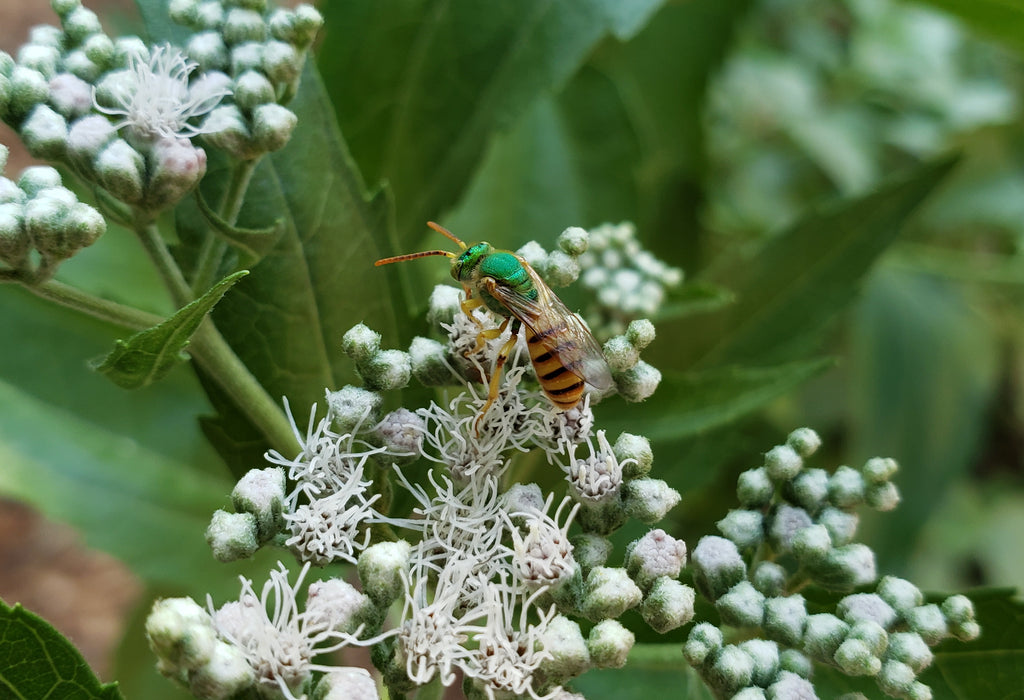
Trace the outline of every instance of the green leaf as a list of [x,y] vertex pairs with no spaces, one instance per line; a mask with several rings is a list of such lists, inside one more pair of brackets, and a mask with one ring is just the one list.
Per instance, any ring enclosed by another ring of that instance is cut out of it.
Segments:
[[590,700],[647,700],[653,697],[663,697],[675,700],[711,700],[715,697],[684,659],[680,646],[676,644],[638,644],[632,650],[624,669],[593,670],[572,681],[571,686]]
[[101,684],[76,648],[45,620],[17,605],[12,608],[0,601],[0,695],[12,698],[60,698],[64,700],[124,700],[116,684]]
[[610,34],[625,38],[640,27],[662,0],[639,0],[625,4],[616,0],[580,0],[572,3],[529,0],[513,3],[450,3],[437,0],[408,0],[384,3],[367,0],[339,0],[324,7],[326,26],[319,62],[342,126],[359,164],[370,181],[387,180],[393,189],[398,207],[398,237],[394,244],[402,253],[423,235],[423,223],[451,205],[460,197],[496,129],[515,121],[537,97],[560,87],[580,66],[599,41]]
[[0,494],[32,504],[46,515],[70,524],[83,533],[88,544],[113,554],[144,579],[205,595],[213,561],[203,536],[213,510],[226,504],[231,485],[227,480],[203,475],[187,463],[167,458],[136,442],[42,402],[0,380],[0,405],[17,408],[7,412],[0,426]]
[[[853,417],[849,458],[858,464],[874,455],[896,458],[901,467],[894,480],[904,498],[896,511],[865,517],[865,533],[876,533],[872,540],[881,570],[903,574],[924,525],[977,460],[977,449],[989,422],[1001,354],[996,329],[958,285],[939,277],[903,272],[884,267],[871,277],[863,298],[852,317],[850,379]],[[900,537],[885,536],[894,531],[902,533]]]
[[269,226],[252,229],[231,225],[209,206],[201,192],[197,189],[195,195],[196,202],[202,215],[213,231],[239,252],[240,256],[239,266],[248,268],[253,266],[274,248],[284,231],[284,221],[279,219]]
[[967,25],[981,34],[986,35],[999,41],[1019,52],[1024,52],[1024,6],[1016,0],[917,0],[959,17]]
[[183,352],[191,337],[213,307],[236,282],[250,273],[244,269],[224,278],[201,297],[183,307],[172,316],[154,327],[135,334],[127,340],[117,340],[114,349],[100,362],[94,364],[95,369],[123,388],[136,389],[147,386],[163,378],[171,368],[188,358]]
[[909,176],[892,181],[869,195],[837,204],[807,216],[787,230],[774,237],[749,257],[734,254],[708,276],[708,281],[733,289],[738,301],[719,312],[686,320],[687,342],[681,347],[656,344],[651,348],[654,366],[659,366],[658,356],[671,351],[671,362],[682,367],[708,367],[723,363],[762,364],[784,361],[804,352],[809,340],[853,298],[861,280],[882,251],[896,238],[905,219],[948,173],[956,161],[946,159],[920,168]]
[[[796,387],[835,363],[830,357],[811,360],[793,362],[771,367],[752,367],[732,366],[682,374],[666,374],[652,399],[648,417],[643,422],[643,435],[653,441],[666,441],[692,437],[736,420],[760,408],[770,401],[791,391]],[[627,431],[636,424],[635,412],[631,411],[627,415],[619,412],[607,419],[602,415],[602,426],[610,432]]]

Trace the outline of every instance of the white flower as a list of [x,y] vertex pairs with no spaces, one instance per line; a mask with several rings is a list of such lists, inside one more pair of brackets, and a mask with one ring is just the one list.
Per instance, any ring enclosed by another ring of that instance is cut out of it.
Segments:
[[520,579],[531,590],[535,591],[542,587],[549,587],[569,578],[577,569],[572,553],[573,547],[569,541],[568,530],[573,518],[580,507],[578,503],[573,506],[563,525],[558,524],[565,506],[573,501],[567,497],[563,499],[553,518],[547,514],[553,499],[553,493],[547,499],[542,510],[526,512],[510,513],[506,517],[524,516],[527,531],[525,535],[509,520],[508,525],[514,544],[514,558]]
[[279,569],[271,573],[258,598],[250,580],[243,578],[239,601],[226,604],[211,615],[218,635],[240,649],[255,672],[260,683],[276,686],[287,699],[294,700],[312,671],[331,671],[334,667],[313,664],[312,657],[336,650],[356,641],[355,637],[332,629],[335,621],[318,610],[314,613],[298,610],[297,593],[309,569],[309,563],[304,565],[293,586],[288,583],[288,570],[279,562]]
[[606,501],[617,496],[623,482],[622,466],[613,451],[611,446],[605,436],[605,430],[597,431],[598,448],[596,451],[592,442],[588,437],[587,442],[591,455],[584,459],[577,459],[575,455],[576,445],[570,447],[571,464],[567,472],[567,480],[575,497],[582,502],[597,503]]
[[232,93],[221,81],[196,81],[189,85],[189,76],[198,65],[187,59],[181,50],[163,44],[152,51],[148,61],[134,54],[129,57],[127,69],[111,75],[104,79],[107,89],[103,91],[112,104],[100,105],[96,89],[92,98],[98,111],[121,118],[115,125],[117,129],[126,126],[142,137],[175,136],[191,137],[201,133],[201,129],[189,124],[188,120],[211,111],[225,97]]

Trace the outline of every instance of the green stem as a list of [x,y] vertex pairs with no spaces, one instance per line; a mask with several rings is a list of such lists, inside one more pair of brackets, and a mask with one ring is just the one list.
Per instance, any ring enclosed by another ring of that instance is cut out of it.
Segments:
[[[232,172],[231,179],[225,192],[219,208],[221,216],[231,226],[236,223],[244,201],[244,197],[259,159],[239,162]],[[210,234],[205,239],[202,245],[197,266],[192,285],[193,292],[198,295],[203,293],[213,285],[218,270],[227,248],[227,243],[219,236]]]
[[169,291],[176,306],[180,308],[186,305],[195,299],[192,290],[159,233],[158,227],[153,223],[147,223],[136,230],[145,249],[150,256]]
[[135,308],[97,297],[59,281],[52,280],[40,285],[23,285],[27,290],[38,296],[110,323],[134,330],[142,330],[153,326],[165,320],[158,316]]

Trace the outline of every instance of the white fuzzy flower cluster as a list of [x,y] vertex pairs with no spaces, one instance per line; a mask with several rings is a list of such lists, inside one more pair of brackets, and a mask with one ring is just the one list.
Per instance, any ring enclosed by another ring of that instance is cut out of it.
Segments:
[[[791,433],[785,445],[776,446],[765,455],[764,465],[741,474],[737,491],[744,508],[732,511],[717,525],[725,537],[702,537],[692,554],[694,582],[697,590],[715,606],[723,623],[731,627],[760,630],[763,638],[727,645],[722,630],[706,622],[691,629],[684,655],[717,694],[728,697],[816,697],[809,680],[813,662],[829,664],[849,675],[873,676],[886,695],[915,700],[931,698],[931,690],[915,678],[933,660],[929,647],[952,635],[966,642],[980,634],[969,599],[954,595],[941,604],[926,604],[920,591],[908,581],[892,577],[882,578],[874,593],[849,594],[840,600],[834,613],[810,614],[804,597],[791,589],[809,581],[834,590],[847,591],[876,581],[875,555],[868,546],[853,542],[858,520],[856,509],[863,505],[890,511],[898,502],[898,494],[890,480],[897,468],[892,459],[872,459],[859,471],[843,466],[832,473],[806,468],[803,461],[821,446],[816,432],[804,427]],[[774,560],[778,557],[793,558],[800,571],[792,572]]]

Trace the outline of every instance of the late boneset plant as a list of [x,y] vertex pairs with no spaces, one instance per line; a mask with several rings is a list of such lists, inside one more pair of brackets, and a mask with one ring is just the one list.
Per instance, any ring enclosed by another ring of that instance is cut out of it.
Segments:
[[[797,429],[737,481],[738,506],[719,521],[720,536],[704,536],[692,548],[657,526],[681,496],[659,477],[650,443],[640,432],[610,435],[595,420],[592,407],[614,394],[634,403],[654,393],[662,375],[639,355],[656,337],[650,316],[682,275],[641,248],[630,224],[564,230],[553,252],[531,242],[517,252],[553,288],[580,280],[588,296],[585,319],[600,338],[615,388],[588,394],[571,410],[556,410],[537,384],[524,337],[513,349],[492,405],[486,390],[507,335],[477,339],[501,320],[482,308],[464,309],[458,287],[436,286],[426,315],[433,335],[415,338],[407,350],[385,349],[372,326],[355,324],[342,342],[363,384],[326,389],[326,416],[309,406],[296,407],[290,425],[203,316],[240,274],[215,282],[234,254],[232,231],[257,161],[288,143],[297,118],[285,105],[295,94],[302,63],[322,20],[311,6],[269,11],[260,0],[230,2],[174,0],[170,17],[193,31],[184,47],[106,36],[94,15],[75,0],[54,0],[61,27],[37,27],[16,58],[0,54],[0,115],[17,130],[32,154],[59,166],[95,193],[96,206],[82,203],[52,167],[30,168],[15,181],[0,179],[0,280],[143,332],[116,349],[99,367],[128,386],[141,380],[133,370],[155,335],[196,330],[189,352],[211,377],[242,377],[224,385],[276,447],[230,494],[234,510],[213,513],[206,539],[220,562],[247,558],[266,545],[290,552],[262,584],[243,578],[237,601],[168,598],[155,603],[145,628],[161,672],[204,700],[236,698],[395,698],[461,681],[468,698],[575,698],[570,681],[589,670],[624,666],[636,637],[623,620],[631,610],[658,634],[692,624],[681,655],[719,698],[813,698],[813,665],[828,664],[851,676],[871,676],[888,696],[919,699],[932,695],[916,676],[932,662],[931,647],[950,635],[967,642],[980,634],[971,603],[961,595],[931,605],[908,580],[878,576],[873,551],[855,541],[859,509],[891,510],[899,502],[892,459],[828,471],[806,465],[821,443],[810,428]],[[77,292],[51,279],[59,264],[103,235],[108,220],[135,230],[182,311],[166,321]],[[196,187],[207,171],[207,148],[222,150],[232,163],[222,203],[201,205],[211,232],[188,270],[170,253],[154,222]],[[414,381],[437,390],[436,401],[384,411],[392,395]],[[799,592],[809,584],[847,594],[829,611],[813,611]],[[331,651],[366,646],[376,672],[334,663]],[[564,475],[559,488],[544,488],[529,476],[538,464]],[[618,553],[611,539],[624,525],[647,529]],[[312,569],[345,564],[348,575],[313,580]]]

